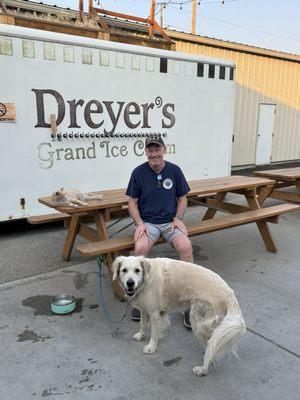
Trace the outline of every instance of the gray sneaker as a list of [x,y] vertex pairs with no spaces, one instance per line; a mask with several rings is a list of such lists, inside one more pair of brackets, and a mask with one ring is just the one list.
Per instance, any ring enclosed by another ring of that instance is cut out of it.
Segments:
[[133,307],[131,314],[131,319],[136,321],[140,321],[140,311],[138,309],[134,308]]

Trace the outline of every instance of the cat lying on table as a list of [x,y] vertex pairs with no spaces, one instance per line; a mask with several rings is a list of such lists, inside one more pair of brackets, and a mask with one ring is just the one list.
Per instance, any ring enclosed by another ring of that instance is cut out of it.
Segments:
[[52,193],[51,198],[52,203],[55,205],[73,207],[77,208],[80,206],[85,206],[89,204],[84,201],[91,200],[103,200],[103,195],[95,195],[91,193],[85,193],[78,191],[80,190],[72,189],[66,189],[62,188]]

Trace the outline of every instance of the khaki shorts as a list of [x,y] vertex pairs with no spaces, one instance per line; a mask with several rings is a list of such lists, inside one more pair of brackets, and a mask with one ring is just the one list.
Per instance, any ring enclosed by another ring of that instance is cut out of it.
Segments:
[[172,230],[172,222],[168,223],[160,224],[154,224],[147,222],[145,222],[149,236],[154,243],[157,241],[160,236],[162,236],[165,240],[171,244],[172,244],[173,240],[174,237],[178,235],[185,235],[185,233],[184,233],[177,228],[176,228]]

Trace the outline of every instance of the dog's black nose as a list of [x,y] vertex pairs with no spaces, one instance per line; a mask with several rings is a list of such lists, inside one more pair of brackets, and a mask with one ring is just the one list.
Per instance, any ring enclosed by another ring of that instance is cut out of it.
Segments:
[[135,283],[133,279],[128,279],[126,283],[126,284],[128,288],[132,288],[133,287]]

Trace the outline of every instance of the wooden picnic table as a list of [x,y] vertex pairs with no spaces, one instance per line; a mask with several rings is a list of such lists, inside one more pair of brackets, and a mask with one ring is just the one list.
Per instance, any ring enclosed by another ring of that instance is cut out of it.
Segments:
[[[270,192],[269,197],[283,200],[288,201],[300,203],[300,167],[295,167],[293,168],[287,168],[270,170],[260,171],[255,171],[253,175],[260,177],[266,177],[276,181],[272,191]],[[290,191],[279,190],[286,187],[290,187],[294,190]]]
[[[189,184],[191,189],[187,196],[190,198],[195,198],[213,194],[214,198],[207,202],[213,207],[215,206],[228,212],[234,213],[248,211],[251,209],[260,208],[269,193],[275,182],[270,179],[240,176],[230,176],[218,178],[205,179],[190,181]],[[62,254],[64,259],[68,262],[77,234],[92,242],[110,239],[107,229],[107,225],[110,210],[127,206],[128,199],[125,193],[125,189],[114,189],[94,192],[94,194],[103,194],[103,200],[90,200],[88,205],[77,208],[54,205],[51,201],[51,197],[43,197],[39,198],[39,202],[49,207],[66,214],[70,215],[71,219],[68,226],[68,231]],[[222,201],[228,192],[238,192],[246,198],[249,207],[243,207]],[[83,220],[87,214],[91,216],[95,224],[96,230],[86,225]],[[213,209],[208,209],[204,219],[210,219],[217,211]]]
[[[254,222],[256,223],[263,240],[268,251],[276,252],[277,250],[267,222],[278,223],[278,215],[300,209],[299,205],[283,204],[271,207],[262,208],[263,203],[273,189],[275,181],[267,178],[242,176],[227,176],[225,177],[195,180],[189,182],[190,190],[187,197],[195,202],[208,208],[201,221],[186,222],[187,231],[190,236],[219,230]],[[76,208],[57,206],[52,203],[50,197],[39,198],[39,202],[62,213],[68,214],[71,218],[68,222],[68,230],[62,254],[65,261],[69,261],[76,237],[79,235],[87,239],[89,243],[77,246],[77,250],[82,254],[90,256],[105,254],[109,275],[114,292],[116,296],[122,298],[122,292],[116,281],[112,280],[111,266],[114,255],[120,251],[127,252],[134,247],[133,235],[110,239],[107,226],[111,210],[127,207],[128,199],[125,193],[125,189],[117,189],[93,192],[103,195],[103,200],[90,200],[88,205]],[[236,193],[245,199],[245,205],[241,205],[240,201],[233,203],[225,200],[226,193]],[[88,215],[93,218],[96,229],[86,225],[85,220]],[[224,211],[229,214],[222,218],[212,219],[217,211]],[[163,238],[159,238],[158,244],[162,242]]]

